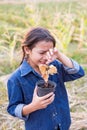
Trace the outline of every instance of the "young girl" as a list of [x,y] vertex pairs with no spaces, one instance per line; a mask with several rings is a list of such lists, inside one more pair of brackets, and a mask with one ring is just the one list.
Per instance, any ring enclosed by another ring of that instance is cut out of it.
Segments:
[[[25,122],[25,129],[28,130],[69,130],[70,125],[71,121],[70,117],[70,113],[67,94],[66,89],[64,84],[65,82],[75,80],[83,76],[84,76],[84,71],[80,65],[75,61],[69,58],[65,55],[56,49],[55,46],[56,43],[54,38],[47,29],[41,28],[40,26],[29,31],[25,36],[23,43],[22,42],[23,58],[21,64],[15,71],[9,79],[7,84],[8,90],[9,104],[7,110],[11,115],[19,118],[24,120]],[[56,66],[58,73],[53,75],[49,75],[49,80],[53,81],[57,84],[55,94],[54,93],[50,93],[44,96],[40,97],[37,95],[37,91],[36,82],[42,79],[39,67],[40,64],[51,64],[55,66]]]

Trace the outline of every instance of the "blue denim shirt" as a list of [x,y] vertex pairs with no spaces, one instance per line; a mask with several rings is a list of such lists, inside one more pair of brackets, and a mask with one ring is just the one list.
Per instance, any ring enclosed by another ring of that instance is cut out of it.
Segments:
[[57,130],[58,124],[60,128],[60,130],[69,130],[70,124],[71,123],[69,106],[67,92],[64,84],[65,82],[75,80],[83,76],[84,76],[84,72],[81,66],[77,65],[79,64],[73,60],[72,61],[74,68],[72,69],[68,67],[65,66],[58,61],[56,60],[51,63],[57,67],[58,73],[53,75],[51,75],[49,76],[49,80],[56,82],[57,86],[56,85],[55,97],[54,101],[49,105],[48,104],[47,108],[35,111],[24,117],[22,115],[22,109],[24,105],[31,103],[35,86],[37,81],[42,80],[42,77],[28,64],[26,60],[23,61],[23,62],[15,72],[14,71],[12,75],[9,79],[7,84],[8,90],[9,104],[7,110],[10,114],[19,118],[25,120],[25,129],[28,130]]

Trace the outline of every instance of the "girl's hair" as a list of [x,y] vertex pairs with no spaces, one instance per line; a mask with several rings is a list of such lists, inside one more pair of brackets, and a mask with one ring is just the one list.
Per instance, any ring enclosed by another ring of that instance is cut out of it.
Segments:
[[55,47],[56,42],[54,38],[47,29],[41,27],[38,27],[34,28],[32,30],[28,31],[28,32],[25,36],[23,40],[22,45],[23,57],[21,62],[21,64],[26,56],[24,49],[24,46],[26,46],[30,49],[32,50],[38,42],[43,41],[49,42],[49,41],[53,42],[53,46]]

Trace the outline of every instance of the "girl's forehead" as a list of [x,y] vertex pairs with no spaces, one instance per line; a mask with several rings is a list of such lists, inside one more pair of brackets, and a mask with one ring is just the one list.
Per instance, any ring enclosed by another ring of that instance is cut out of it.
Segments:
[[44,48],[42,49],[49,48],[53,48],[53,42],[49,41],[48,42],[44,41],[42,41],[38,42],[35,46],[35,48]]

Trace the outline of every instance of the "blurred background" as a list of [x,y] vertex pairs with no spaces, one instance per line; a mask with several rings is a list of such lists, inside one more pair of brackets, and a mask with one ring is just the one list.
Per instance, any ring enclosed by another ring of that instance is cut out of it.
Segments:
[[46,28],[50,30],[52,34],[55,38],[57,43],[57,48],[68,56],[72,58],[77,61],[80,65],[81,64],[85,71],[86,75],[82,78],[76,81],[72,82],[66,84],[69,97],[70,106],[72,121],[71,129],[69,130],[87,130],[87,0],[18,0],[0,0],[0,130],[23,130],[23,122],[17,119],[12,117],[6,112],[6,108],[8,103],[6,85],[7,80],[10,74],[19,66],[21,59],[22,55],[21,46],[21,41],[26,31],[33,27],[41,26]]

